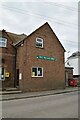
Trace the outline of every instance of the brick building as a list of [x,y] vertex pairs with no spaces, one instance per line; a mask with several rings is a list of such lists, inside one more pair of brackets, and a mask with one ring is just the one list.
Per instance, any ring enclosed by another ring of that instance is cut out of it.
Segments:
[[20,90],[21,89],[23,91],[30,91],[47,90],[60,88],[64,88],[65,86],[65,71],[64,54],[65,50],[54,32],[48,23],[46,23],[33,32],[22,41],[15,45],[15,46],[17,50],[16,62],[17,80],[17,84]]
[[0,33],[0,84],[2,84],[2,88],[4,89],[8,87],[15,87],[16,85],[16,80],[15,82],[16,74],[16,51],[15,44],[26,37],[25,36],[24,34],[20,35],[15,34],[8,32],[4,31],[6,30],[1,30]]
[[0,31],[0,82],[2,82],[2,86],[4,90],[6,88],[9,87],[18,87],[20,90],[25,91],[30,91],[47,90],[60,88],[64,88],[65,86],[65,73],[64,54],[65,50],[54,32],[48,23],[46,23],[33,32],[28,36],[27,36],[24,34],[18,35],[13,33],[7,32],[4,30]]

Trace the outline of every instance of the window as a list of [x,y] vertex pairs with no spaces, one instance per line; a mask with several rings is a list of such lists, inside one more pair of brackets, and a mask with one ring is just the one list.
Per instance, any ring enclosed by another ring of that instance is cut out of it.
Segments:
[[43,68],[42,68],[34,67],[36,68],[32,68],[32,77],[43,77]]
[[43,39],[41,38],[36,38],[36,47],[43,48]]
[[0,68],[0,80],[4,80],[5,78],[5,69],[4,68]]
[[7,47],[7,39],[5,38],[0,37],[0,47]]

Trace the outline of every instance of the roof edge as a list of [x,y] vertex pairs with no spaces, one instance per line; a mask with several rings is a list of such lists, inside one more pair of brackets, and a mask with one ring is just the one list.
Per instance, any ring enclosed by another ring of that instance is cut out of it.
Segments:
[[[53,33],[57,39],[64,51],[65,53],[66,51],[60,41],[55,33],[51,27],[48,22],[45,22],[44,24],[39,27],[26,37],[22,40],[24,40],[29,37],[39,29],[47,24],[50,28]],[[18,44],[20,43],[16,44],[17,47]],[[20,42],[21,42],[21,41],[20,40]]]

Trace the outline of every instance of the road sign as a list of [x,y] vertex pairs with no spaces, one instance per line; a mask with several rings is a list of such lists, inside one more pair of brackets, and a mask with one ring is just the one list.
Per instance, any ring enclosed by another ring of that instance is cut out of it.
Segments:
[[54,61],[56,60],[56,58],[45,56],[38,56],[35,58],[47,60]]

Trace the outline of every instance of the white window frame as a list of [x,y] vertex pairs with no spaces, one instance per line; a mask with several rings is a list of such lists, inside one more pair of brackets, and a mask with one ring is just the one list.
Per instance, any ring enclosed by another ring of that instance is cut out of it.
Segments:
[[[41,43],[42,45],[42,46],[35,45],[37,46],[35,47],[42,48],[43,48],[43,43],[43,39],[39,37],[36,37],[36,43]],[[37,40],[40,39],[41,41],[41,42]]]
[[7,39],[2,37],[0,37],[0,47],[7,47]]
[[[43,67],[32,67],[31,70],[31,76],[34,77],[43,77]],[[42,70],[42,76],[38,76],[38,68],[41,68]],[[33,73],[33,68],[36,68],[37,70],[37,76],[34,76]]]

